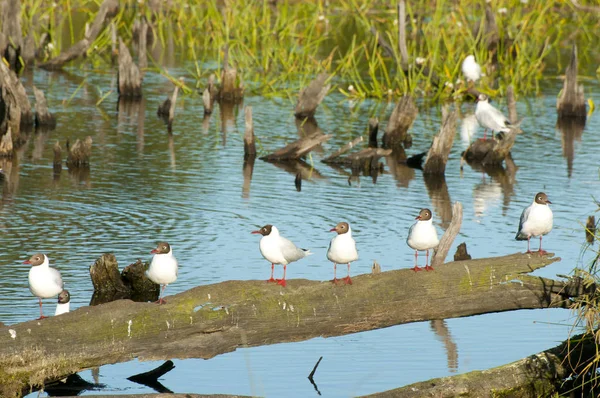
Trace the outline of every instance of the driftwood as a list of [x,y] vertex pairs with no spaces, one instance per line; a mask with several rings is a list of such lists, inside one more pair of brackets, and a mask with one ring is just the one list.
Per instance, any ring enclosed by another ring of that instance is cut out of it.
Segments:
[[154,301],[158,299],[159,291],[159,285],[155,284],[146,277],[145,272],[147,268],[147,264],[142,263],[139,259],[134,263],[129,265],[119,272],[118,264],[115,256],[111,253],[107,253],[98,258],[90,267],[90,275],[94,288],[94,292],[90,304],[95,305],[105,303],[119,299],[130,299],[136,301]]
[[597,355],[597,345],[592,336],[588,335],[577,335],[555,347],[509,364],[483,371],[473,371],[465,374],[428,380],[380,393],[369,395],[370,398],[457,397],[461,396],[486,398],[501,397],[538,397],[563,396],[598,396],[598,386],[589,382],[594,376],[587,367]]
[[330,75],[323,73],[317,76],[308,86],[300,92],[294,113],[297,118],[308,118],[313,117],[319,104],[320,104],[331,87],[331,84],[325,84]]
[[577,118],[585,122],[586,116],[586,109],[583,85],[578,85],[577,82],[578,67],[577,46],[573,44],[570,63],[566,69],[564,85],[562,90],[557,100],[557,109],[559,118]]
[[91,136],[87,136],[83,141],[76,139],[75,143],[71,146],[68,139],[66,145],[67,153],[67,157],[66,164],[69,169],[85,168],[89,168],[91,154],[92,144],[92,140]]
[[[384,133],[382,140],[384,148],[389,148],[394,150],[401,145],[405,145],[410,142],[410,138],[407,132],[416,118],[418,110],[411,95],[405,95],[400,100],[394,109],[391,115]],[[406,159],[397,159],[400,161]]]
[[19,71],[22,69],[19,58],[23,49],[23,41],[21,25],[21,0],[6,0],[3,2],[2,19],[1,23],[2,29],[2,34],[4,37],[3,43],[0,47],[0,58],[5,58],[10,68],[15,71]]
[[56,127],[56,120],[54,116],[49,112],[46,100],[43,91],[39,90],[34,85],[33,90],[36,101],[35,110],[35,123],[36,127],[44,127],[52,129]]
[[138,67],[134,62],[127,47],[120,38],[119,41],[119,67],[117,80],[118,92],[120,97],[124,97],[136,99],[142,97],[142,77]]
[[347,166],[354,169],[373,170],[380,170],[383,166],[378,162],[381,158],[388,156],[392,153],[392,149],[372,148],[365,148],[346,156],[340,156],[354,148],[359,143],[363,141],[363,137],[359,136],[322,160],[322,162],[330,165]]
[[444,263],[446,257],[455,239],[459,232],[462,224],[463,209],[461,202],[455,202],[453,206],[450,224],[441,238],[438,246],[435,250],[435,253],[431,260],[431,266],[435,267]]
[[444,174],[446,165],[453,143],[456,132],[456,124],[457,114],[455,109],[449,111],[446,105],[442,109],[442,125],[439,134],[434,137],[432,144],[427,154],[426,160],[422,171],[426,174]]
[[309,136],[303,137],[268,155],[261,157],[260,160],[271,161],[280,161],[297,160],[306,155],[316,147],[331,138],[331,135],[325,135],[318,133]]
[[256,154],[255,140],[253,123],[252,114],[252,106],[245,106],[245,123],[244,146],[244,159],[255,158]]
[[139,358],[150,360],[178,358],[209,358],[243,347],[304,340],[316,337],[337,336],[412,322],[528,308],[569,307],[572,298],[584,292],[581,280],[556,281],[526,274],[558,260],[550,256],[515,254],[502,257],[448,263],[428,273],[414,273],[409,268],[353,277],[353,286],[333,286],[327,282],[290,279],[287,288],[269,285],[261,281],[229,281],[197,287],[170,297],[167,305],[120,300],[94,307],[83,307],[57,317],[0,327],[0,395],[10,397],[31,385],[38,385],[87,368]]
[[41,68],[51,70],[57,70],[62,68],[67,63],[74,59],[84,56],[103,28],[106,23],[116,16],[119,10],[119,0],[104,0],[89,30],[87,30],[83,39],[79,41],[56,57],[46,62],[39,65]]

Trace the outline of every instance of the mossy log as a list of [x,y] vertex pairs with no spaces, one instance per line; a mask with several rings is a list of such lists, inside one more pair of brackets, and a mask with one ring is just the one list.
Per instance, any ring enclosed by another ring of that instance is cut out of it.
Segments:
[[591,335],[576,335],[555,347],[502,366],[482,371],[474,371],[459,375],[433,379],[408,385],[400,388],[369,395],[368,398],[385,398],[389,397],[400,398],[437,397],[447,398],[456,397],[478,397],[482,398],[505,397],[522,398],[559,396],[598,396],[598,386],[592,382],[594,367],[586,368],[597,355],[597,345]]
[[44,63],[39,65],[41,68],[51,70],[59,70],[67,63],[74,59],[84,56],[103,28],[119,11],[119,0],[104,0],[89,30],[86,31],[85,37],[57,56]]
[[331,85],[325,83],[329,77],[325,72],[317,76],[308,86],[300,92],[294,113],[297,118],[308,118],[313,117],[319,104],[320,104],[331,87]]
[[577,118],[585,122],[586,116],[586,107],[584,93],[584,89],[582,85],[578,85],[577,81],[578,67],[577,46],[573,44],[570,63],[566,68],[564,85],[557,100],[557,109],[559,118]]
[[582,283],[577,279],[561,282],[524,274],[560,260],[551,256],[514,254],[502,257],[447,263],[437,267],[435,271],[416,273],[409,269],[393,270],[374,275],[359,275],[353,278],[353,285],[339,286],[326,282],[295,279],[289,280],[287,289],[267,284],[263,281],[229,281],[197,287],[168,298],[165,305],[120,300],[93,307],[82,307],[62,316],[0,327],[0,395],[10,397],[32,385],[38,385],[87,368],[139,358],[150,360],[178,358],[209,358],[243,347],[305,340],[310,338],[337,336],[412,322],[529,308],[569,307],[570,298],[583,292]]

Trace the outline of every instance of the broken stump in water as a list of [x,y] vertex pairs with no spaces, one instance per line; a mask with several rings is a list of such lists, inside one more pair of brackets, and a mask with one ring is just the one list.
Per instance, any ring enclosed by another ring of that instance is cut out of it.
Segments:
[[33,89],[36,101],[35,110],[35,127],[46,127],[52,129],[56,127],[56,120],[54,116],[49,112],[46,100],[44,94],[42,90],[37,89],[37,87],[33,86]]
[[[172,123],[174,119],[175,109],[179,88],[179,84],[176,84],[173,92],[171,96],[166,99],[158,108],[157,115],[167,124],[169,131],[171,131]],[[179,80],[183,83],[183,78]]]
[[139,99],[142,95],[142,90],[141,86],[142,82],[142,77],[138,67],[134,62],[127,47],[119,37],[119,56],[118,58],[119,64],[117,82],[119,97],[125,97],[135,99]]
[[298,118],[308,118],[314,116],[317,108],[329,90],[331,86],[330,84],[325,85],[326,80],[329,78],[329,74],[323,73],[317,76],[307,87],[301,90],[295,109],[294,115]]
[[573,44],[570,63],[566,68],[564,85],[557,100],[557,109],[559,118],[577,118],[585,122],[586,116],[586,109],[583,85],[577,85],[577,79],[578,67],[577,46]]
[[92,140],[91,136],[87,136],[83,141],[77,139],[71,147],[69,140],[68,139],[66,144],[67,152],[67,159],[66,163],[68,168],[71,169],[83,167],[89,167],[92,145]]
[[130,299],[141,302],[148,301],[154,301],[158,299],[160,286],[150,281],[145,274],[146,265],[139,260],[135,263],[128,266],[121,272],[119,272],[118,263],[113,253],[106,253],[96,260],[90,268],[90,275],[94,288],[94,293],[91,300],[90,305],[96,305],[120,299]]
[[221,75],[221,82],[220,89],[218,93],[218,99],[221,101],[235,102],[243,99],[244,93],[243,85],[238,81],[237,70],[229,65],[229,45],[226,45],[224,51],[223,69]]
[[472,259],[471,255],[467,252],[467,247],[465,242],[462,242],[464,243],[459,244],[454,255],[454,261],[459,261],[470,260]]
[[418,110],[411,95],[405,95],[400,100],[394,109],[391,114],[382,139],[383,147],[394,150],[401,147],[401,151],[395,151],[404,157],[403,159],[399,158],[398,161],[404,161],[406,158],[403,146],[409,147],[412,142],[412,140],[407,132],[416,118]]
[[9,125],[6,133],[0,137],[0,158],[12,158],[13,154],[13,142],[11,128]]
[[8,126],[11,126],[12,138],[14,144],[20,139],[20,132],[23,127],[32,126],[34,122],[33,114],[31,110],[31,106],[25,89],[15,73],[9,69],[5,62],[0,62],[0,86],[3,90],[0,90],[0,109],[3,109],[0,113],[0,137],[6,133]]
[[208,83],[206,87],[203,92],[202,96],[204,109],[204,116],[211,114],[213,110],[213,106],[214,102],[218,96],[219,92],[218,88],[216,87],[215,80],[216,79],[214,74],[211,74],[209,78]]
[[19,59],[23,48],[23,41],[21,25],[21,0],[8,0],[3,2],[2,20],[0,25],[2,28],[2,34],[6,40],[2,40],[3,44],[0,48],[0,57],[4,58],[11,70],[18,72],[23,68]]
[[442,106],[442,125],[439,134],[434,137],[432,144],[427,154],[426,160],[422,171],[426,174],[444,174],[446,165],[453,143],[456,132],[456,124],[457,114],[455,109],[449,110],[447,106]]

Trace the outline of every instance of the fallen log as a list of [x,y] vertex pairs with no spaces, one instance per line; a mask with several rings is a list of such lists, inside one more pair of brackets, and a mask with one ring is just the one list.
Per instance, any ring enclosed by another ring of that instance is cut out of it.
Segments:
[[337,336],[412,322],[529,308],[568,307],[573,297],[582,293],[583,287],[579,279],[556,281],[524,274],[560,260],[551,256],[515,254],[501,257],[448,263],[438,266],[434,272],[413,273],[409,268],[353,277],[353,285],[339,287],[327,282],[303,280],[289,280],[287,289],[267,284],[262,281],[229,281],[197,287],[170,297],[165,305],[120,300],[93,307],[83,307],[57,317],[0,327],[0,395],[11,397],[30,386],[39,385],[87,368],[139,358],[150,360],[181,358],[210,358],[242,347],[304,340],[316,337]]
[[578,64],[577,47],[574,43],[572,50],[570,63],[566,68],[564,85],[557,99],[557,109],[559,118],[577,118],[585,123],[586,117],[586,108],[583,85],[577,85]]
[[369,395],[368,398],[384,398],[388,397],[401,398],[434,397],[479,397],[484,398],[509,397],[598,396],[598,385],[589,382],[595,378],[595,368],[587,368],[597,355],[597,345],[592,335],[577,335],[555,347],[502,366],[482,371],[474,371],[454,376],[438,378],[412,384],[396,389]]
[[331,138],[331,135],[325,135],[318,133],[320,134],[315,134],[301,138],[270,154],[260,158],[261,160],[273,162],[278,161],[298,160],[299,159],[307,154],[315,148]]
[[35,111],[35,127],[45,127],[51,129],[56,128],[56,120],[54,116],[49,112],[47,104],[43,91],[34,86],[33,88],[34,94],[36,100]]
[[298,118],[307,118],[314,117],[317,107],[320,104],[331,87],[331,85],[325,83],[329,77],[325,72],[317,76],[308,86],[300,91],[294,114]]
[[89,30],[86,30],[85,37],[63,52],[56,57],[46,62],[39,65],[41,68],[49,70],[57,70],[62,68],[67,63],[74,59],[84,56],[103,28],[119,11],[119,0],[104,0]]
[[125,97],[135,99],[142,97],[142,77],[138,67],[134,62],[127,47],[119,37],[119,50],[118,63],[119,65],[117,79],[118,85],[117,83],[119,97]]

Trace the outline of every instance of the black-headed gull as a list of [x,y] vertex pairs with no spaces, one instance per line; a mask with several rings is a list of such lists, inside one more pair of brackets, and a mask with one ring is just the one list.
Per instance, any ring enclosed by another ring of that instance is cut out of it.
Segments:
[[58,296],[58,301],[55,313],[55,316],[70,312],[70,294],[68,290],[64,289],[65,290],[62,290]]
[[553,215],[552,211],[548,205],[552,203],[544,192],[538,192],[535,196],[532,204],[525,209],[522,213],[520,220],[518,231],[515,237],[516,240],[527,240],[528,244],[527,249],[527,253],[531,253],[530,248],[530,238],[539,236],[540,240],[540,244],[538,252],[541,256],[548,253],[542,249],[542,237],[550,232],[553,226]]
[[[308,250],[299,248],[291,241],[281,236],[277,228],[274,225],[268,224],[259,229],[261,230],[252,231],[252,234],[262,234],[262,237],[259,244],[260,251],[262,256],[271,263],[271,278],[266,282],[275,282],[284,287],[286,286],[286,266],[290,263],[301,259],[312,253]],[[273,278],[274,264],[281,264],[284,268],[283,278],[279,280]]]
[[480,79],[482,75],[482,71],[481,67],[475,60],[474,55],[468,55],[464,60],[462,64],[462,72],[466,80],[476,82]]
[[489,103],[489,99],[487,95],[481,93],[478,97],[475,113],[476,118],[478,122],[484,129],[484,139],[487,139],[487,129],[491,129],[493,137],[493,132],[502,132],[506,133],[510,131],[511,124],[508,118],[501,112]]
[[34,255],[28,260],[24,261],[24,264],[29,264],[32,266],[29,272],[28,281],[29,279],[29,289],[34,296],[38,297],[40,310],[40,319],[47,318],[43,315],[42,306],[42,299],[57,296],[63,289],[64,284],[61,275],[59,271],[49,266],[49,259],[45,254],[39,253]]
[[146,274],[151,281],[162,286],[157,304],[163,304],[166,302],[163,298],[164,291],[167,285],[176,281],[178,274],[178,263],[173,254],[171,246],[166,242],[159,242],[156,248],[150,252],[154,255]]
[[337,283],[336,272],[337,264],[347,264],[348,270],[348,275],[343,279],[346,284],[353,284],[350,275],[350,263],[358,259],[358,254],[355,241],[352,236],[351,228],[347,222],[341,222],[329,231],[338,233],[330,242],[327,253],[327,258],[334,263],[334,277],[331,283]]
[[426,263],[425,270],[430,270],[434,269],[429,264],[429,250],[438,246],[439,241],[436,229],[432,221],[432,214],[430,210],[425,208],[420,211],[418,216],[414,219],[418,220],[410,227],[407,242],[408,246],[415,250],[415,265],[413,269],[415,272],[423,269],[418,266],[418,251],[426,250]]

